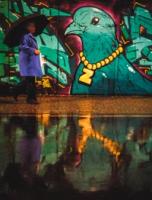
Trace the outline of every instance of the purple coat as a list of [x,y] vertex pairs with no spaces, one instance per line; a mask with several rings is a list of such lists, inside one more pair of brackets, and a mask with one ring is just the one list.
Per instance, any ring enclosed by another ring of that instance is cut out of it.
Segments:
[[40,57],[39,55],[35,55],[34,52],[35,49],[38,49],[37,43],[35,37],[30,33],[24,35],[21,41],[21,43],[19,47],[19,59],[20,75],[23,76],[32,76],[41,77],[43,75],[42,72],[40,61]]

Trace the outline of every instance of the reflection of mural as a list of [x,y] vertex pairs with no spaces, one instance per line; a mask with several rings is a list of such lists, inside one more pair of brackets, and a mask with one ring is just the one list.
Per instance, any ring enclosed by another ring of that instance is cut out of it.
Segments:
[[[46,15],[50,21],[49,25],[40,36],[37,37],[38,44],[41,52],[42,69],[44,74],[52,86],[51,94],[92,94],[113,95],[117,94],[138,95],[152,94],[152,61],[151,57],[152,35],[151,10],[151,3],[137,0],[140,4],[136,4],[134,0],[127,1],[113,0],[103,1],[105,0],[95,1],[89,0],[85,2],[81,0],[71,2],[64,0],[62,4],[58,1],[49,1],[43,0],[39,1],[17,0],[2,0],[0,7],[0,83],[16,84],[20,81],[18,63],[18,48],[9,49],[3,42],[6,30],[12,23],[21,17],[37,12]],[[40,83],[42,80],[37,80],[43,89],[44,84]],[[46,88],[44,85],[44,93],[45,93]],[[122,13],[119,8],[122,8]],[[108,8],[110,4],[111,9]],[[76,35],[81,38],[75,37]]]
[[85,117],[87,118],[81,119],[79,121],[79,126],[82,127],[82,136],[79,137],[77,146],[78,150],[78,153],[82,154],[86,145],[87,141],[90,137],[93,138],[97,139],[110,154],[115,157],[116,161],[120,161],[119,160],[121,153],[122,150],[120,144],[115,141],[113,141],[109,138],[104,135],[105,134],[100,133],[92,128],[91,121],[90,117]]
[[91,116],[63,117],[51,117],[48,113],[36,116],[6,116],[0,117],[0,174],[3,175],[9,163],[15,164],[19,163],[21,166],[23,177],[30,180],[37,175],[41,177],[48,187],[57,187],[61,188],[68,187],[67,182],[70,182],[73,187],[80,191],[87,191],[108,190],[111,183],[115,187],[116,182],[122,186],[131,188],[133,190],[140,190],[145,185],[150,188],[152,187],[152,170],[151,166],[152,162],[152,122],[151,117],[95,117]]

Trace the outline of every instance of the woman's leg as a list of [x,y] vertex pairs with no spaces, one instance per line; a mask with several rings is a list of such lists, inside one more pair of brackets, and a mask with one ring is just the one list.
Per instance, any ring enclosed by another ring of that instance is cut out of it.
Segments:
[[35,77],[31,77],[33,76],[29,77],[31,76],[27,77],[26,78],[26,86],[27,98],[27,102],[32,101],[30,100],[35,101],[37,100],[36,97],[36,90]]
[[21,82],[14,87],[13,86],[12,93],[12,94],[15,100],[17,101],[18,96],[25,93],[26,89],[26,81],[25,77],[22,77],[22,78]]

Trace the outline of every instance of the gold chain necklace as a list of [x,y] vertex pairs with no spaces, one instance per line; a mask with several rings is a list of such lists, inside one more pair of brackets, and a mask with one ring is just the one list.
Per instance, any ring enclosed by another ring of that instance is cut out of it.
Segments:
[[94,75],[96,70],[109,64],[121,54],[122,54],[124,50],[121,43],[120,45],[119,43],[119,47],[108,57],[98,62],[93,64],[89,63],[89,62],[84,55],[84,53],[82,52],[80,52],[80,59],[83,64],[85,67],[83,69],[83,74],[80,76],[79,81],[79,82],[87,85],[91,85],[92,83],[92,79]]

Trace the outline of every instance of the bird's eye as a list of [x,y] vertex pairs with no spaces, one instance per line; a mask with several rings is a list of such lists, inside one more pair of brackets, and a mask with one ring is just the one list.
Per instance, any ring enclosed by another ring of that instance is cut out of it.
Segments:
[[100,19],[98,17],[94,17],[91,22],[91,24],[96,25],[99,23]]

